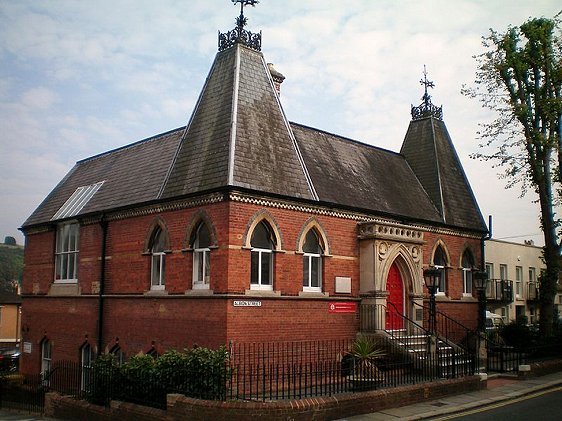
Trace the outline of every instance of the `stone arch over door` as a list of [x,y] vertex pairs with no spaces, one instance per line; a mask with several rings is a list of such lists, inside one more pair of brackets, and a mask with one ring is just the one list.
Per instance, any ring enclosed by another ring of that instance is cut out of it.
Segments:
[[[421,250],[416,246],[410,246],[403,244],[394,244],[388,251],[388,257],[383,260],[382,277],[383,284],[381,286],[381,290],[393,293],[389,289],[388,281],[397,275],[392,272],[396,269],[402,283],[403,291],[403,299],[402,314],[413,320],[417,320],[414,302],[423,301],[423,290],[421,270]],[[392,298],[388,295],[387,300]]]

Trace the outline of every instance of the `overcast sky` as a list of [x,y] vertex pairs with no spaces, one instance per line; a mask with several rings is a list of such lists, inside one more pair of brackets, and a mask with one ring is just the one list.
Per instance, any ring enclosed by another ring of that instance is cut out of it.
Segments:
[[[229,0],[100,0],[92,1],[51,0],[0,0],[0,243],[6,235],[14,236],[21,245],[23,237],[17,229],[77,161],[186,124],[217,51],[217,30],[225,32],[233,28],[240,9]],[[410,121],[410,106],[420,104],[423,88],[420,84],[424,63],[435,88],[430,92],[434,104],[443,105],[444,119],[485,218],[490,214],[494,217],[494,237],[522,243],[525,238],[543,244],[538,221],[538,209],[533,193],[519,199],[519,189],[506,190],[491,164],[470,159],[469,155],[478,150],[477,123],[489,121],[492,116],[475,101],[460,95],[461,86],[473,82],[477,63],[472,57],[482,51],[481,38],[491,28],[504,31],[509,24],[520,24],[530,17],[553,17],[562,7],[559,0],[452,0],[436,1],[382,0],[262,0],[255,8],[247,7],[248,30],[262,32],[262,53],[287,78],[282,86],[282,103],[289,120],[398,152]]]

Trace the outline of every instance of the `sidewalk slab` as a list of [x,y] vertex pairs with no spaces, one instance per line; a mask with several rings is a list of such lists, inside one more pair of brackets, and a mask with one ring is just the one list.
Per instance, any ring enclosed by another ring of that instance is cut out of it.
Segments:
[[394,408],[387,409],[373,413],[344,418],[339,421],[414,421],[452,414],[511,400],[527,395],[557,387],[562,385],[562,372],[548,373],[541,377],[529,377],[519,378],[512,376],[505,378],[495,378],[489,379],[488,388],[480,391],[445,397],[432,401]]

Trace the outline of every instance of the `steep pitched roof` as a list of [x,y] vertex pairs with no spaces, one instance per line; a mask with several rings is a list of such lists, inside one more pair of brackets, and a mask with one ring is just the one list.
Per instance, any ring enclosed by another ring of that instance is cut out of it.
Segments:
[[[485,231],[485,226],[444,124],[432,118],[411,122],[400,154],[367,145],[318,130],[287,122],[262,53],[237,43],[217,54],[188,126],[100,155],[78,162],[24,224],[23,228],[64,218],[105,211],[230,187],[353,208],[399,219],[424,221],[481,231]],[[69,202],[77,197],[78,207]]]
[[122,148],[89,158],[78,162],[24,223],[23,227],[50,221],[57,212],[78,188],[103,181],[105,182],[78,213],[81,214],[112,209],[140,203],[156,199],[161,187],[171,160],[178,146],[183,129],[178,129],[138,142]]
[[293,129],[320,200],[335,204],[369,210],[399,218],[408,218],[436,222],[441,222],[441,217],[408,165],[403,156],[390,151],[357,142],[335,135],[292,123]]
[[161,197],[166,198],[227,186],[241,187],[268,193],[281,194],[297,198],[314,199],[315,195],[296,143],[280,104],[267,66],[261,53],[240,44],[236,44],[230,48],[218,53],[169,173]]
[[403,155],[441,215],[443,222],[449,225],[484,231],[486,231],[486,227],[475,198],[445,125],[443,121],[434,117],[428,117],[411,121],[401,149],[401,154]]

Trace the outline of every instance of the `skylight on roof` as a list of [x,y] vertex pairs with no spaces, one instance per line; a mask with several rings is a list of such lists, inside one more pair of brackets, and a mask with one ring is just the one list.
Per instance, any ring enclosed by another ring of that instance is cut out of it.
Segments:
[[104,181],[102,181],[97,183],[85,186],[78,187],[50,220],[53,220],[71,217],[77,215],[99,189],[103,185]]

